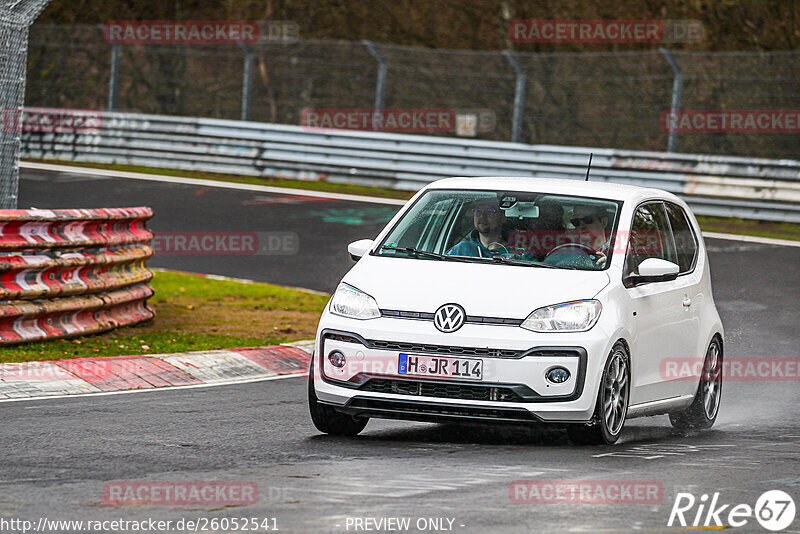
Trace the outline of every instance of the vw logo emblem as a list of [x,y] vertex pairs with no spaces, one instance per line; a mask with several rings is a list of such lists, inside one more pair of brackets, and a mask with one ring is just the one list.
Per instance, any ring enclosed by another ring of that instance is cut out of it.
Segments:
[[464,324],[466,317],[464,309],[460,306],[456,304],[445,304],[438,308],[434,315],[434,324],[437,329],[445,333],[450,333],[456,331]]

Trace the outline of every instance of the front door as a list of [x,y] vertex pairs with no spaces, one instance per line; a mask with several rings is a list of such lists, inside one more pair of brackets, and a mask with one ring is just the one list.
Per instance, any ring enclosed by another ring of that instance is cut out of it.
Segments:
[[[648,283],[628,288],[627,292],[636,315],[632,319],[631,361],[632,375],[631,405],[677,397],[685,391],[686,381],[665,373],[669,362],[677,362],[693,354],[699,332],[699,324],[691,310],[691,302],[697,291],[694,277],[680,276],[674,280]],[[626,258],[625,276],[631,272],[636,273],[639,264],[647,258],[658,258],[678,264],[674,240],[663,202],[648,202],[638,207],[634,215]]]

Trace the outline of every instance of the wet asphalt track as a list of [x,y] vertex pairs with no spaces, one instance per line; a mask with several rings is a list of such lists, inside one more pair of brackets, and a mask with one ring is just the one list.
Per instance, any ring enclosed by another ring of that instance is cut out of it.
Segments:
[[[720,502],[752,504],[767,489],[786,490],[800,506],[800,381],[726,382],[719,420],[712,431],[689,435],[672,430],[665,416],[630,421],[616,447],[573,447],[560,429],[468,427],[372,420],[358,439],[343,439],[318,435],[307,416],[303,378],[231,386],[0,404],[0,518],[111,519],[226,517],[276,517],[281,532],[345,532],[348,517],[396,517],[453,519],[452,532],[594,532],[665,531],[675,492],[720,493]],[[299,253],[287,256],[177,256],[156,258],[151,265],[234,276],[330,291],[351,264],[344,249],[349,240],[374,236],[395,208],[347,202],[303,202],[274,195],[122,180],[102,180],[45,172],[22,171],[21,207],[101,207],[146,204],[157,212],[150,227],[157,231],[288,231],[299,235]],[[800,249],[708,239],[715,297],[726,328],[726,356],[743,358],[798,356],[800,315]],[[261,493],[258,504],[239,508],[140,506],[110,507],[102,502],[104,483],[116,480],[177,481],[254,481]],[[661,504],[511,504],[507,493],[511,481],[531,479],[660,481],[666,493]],[[738,532],[766,532],[752,519]],[[800,515],[786,532],[800,533]]]

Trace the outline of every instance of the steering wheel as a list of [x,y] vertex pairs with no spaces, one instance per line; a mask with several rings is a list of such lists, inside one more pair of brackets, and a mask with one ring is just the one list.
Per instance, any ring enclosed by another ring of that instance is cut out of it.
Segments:
[[[502,253],[507,254],[509,254],[509,250],[506,246],[499,242],[491,242],[487,247],[491,252],[495,252],[497,251],[499,252],[498,248],[502,248],[504,252]],[[491,247],[496,246],[493,248]]]
[[557,246],[552,249],[546,254],[544,259],[546,259],[550,256],[555,252],[561,249],[568,248],[577,248],[580,252],[590,256],[595,256],[597,253],[593,248],[589,246],[579,242],[575,242],[573,243],[565,243]]

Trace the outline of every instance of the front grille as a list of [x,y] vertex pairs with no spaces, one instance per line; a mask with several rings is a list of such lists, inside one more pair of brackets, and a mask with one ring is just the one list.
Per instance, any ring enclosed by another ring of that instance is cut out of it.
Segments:
[[377,340],[367,340],[368,346],[372,348],[402,352],[419,352],[431,354],[457,355],[508,358],[517,358],[521,356],[524,351],[509,349],[500,349],[476,347],[469,347],[447,346],[425,344],[405,342],[400,342]]
[[472,324],[485,324],[494,325],[517,326],[521,325],[524,321],[524,319],[505,318],[478,316],[472,316],[468,315],[465,320],[465,323]]
[[538,421],[531,413],[524,409],[518,408],[494,408],[428,403],[418,403],[411,401],[397,401],[381,399],[371,399],[355,398],[342,410],[357,415],[392,417],[427,421],[432,420],[451,419],[484,420],[531,423]]
[[481,401],[521,402],[525,401],[518,394],[509,387],[486,385],[465,384],[430,381],[397,380],[385,379],[371,379],[359,388],[364,391],[392,394],[410,395],[454,399]]
[[434,313],[405,311],[399,310],[395,310],[381,309],[380,311],[382,316],[396,318],[415,319],[428,320],[432,321],[434,318]]
[[[471,324],[499,325],[508,326],[520,326],[525,320],[521,319],[505,318],[467,315],[464,323]],[[382,316],[391,318],[424,320],[433,321],[435,313],[398,310],[380,309]]]

